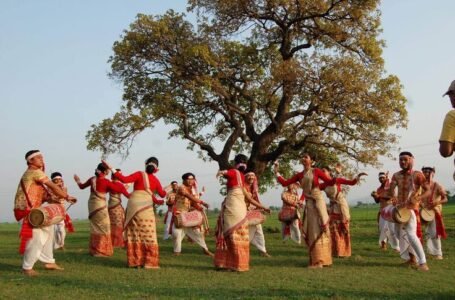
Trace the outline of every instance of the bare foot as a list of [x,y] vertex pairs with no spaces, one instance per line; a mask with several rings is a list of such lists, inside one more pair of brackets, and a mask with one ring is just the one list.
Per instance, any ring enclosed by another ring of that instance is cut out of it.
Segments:
[[424,272],[429,271],[429,268],[426,263],[419,265],[417,268],[418,271],[422,271]]
[[308,268],[311,269],[319,269],[323,268],[323,265],[320,263],[313,265],[309,265]]
[[61,267],[55,263],[48,263],[44,265],[44,268],[47,270],[65,270],[63,269],[65,268]]
[[211,257],[214,257],[214,254],[207,249],[203,249],[204,254]]
[[261,252],[260,256],[261,255],[263,257],[267,257],[268,258],[272,256],[270,255],[266,252]]
[[144,269],[158,269],[161,267],[157,266],[144,265]]

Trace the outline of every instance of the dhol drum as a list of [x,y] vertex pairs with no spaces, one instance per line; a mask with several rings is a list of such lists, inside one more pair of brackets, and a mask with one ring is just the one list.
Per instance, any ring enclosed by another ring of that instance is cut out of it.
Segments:
[[182,212],[178,214],[174,217],[174,223],[176,228],[189,227],[193,227],[201,225],[203,221],[203,216],[201,212],[197,210],[193,210],[193,211],[186,212]]
[[381,216],[386,220],[390,222],[402,224],[407,223],[410,219],[411,215],[411,211],[408,208],[404,207],[399,208],[395,206],[391,205],[388,205],[382,209],[381,212]]
[[422,220],[426,222],[430,222],[434,220],[435,216],[435,211],[432,209],[425,208],[421,208],[420,212],[420,216]]
[[296,208],[295,207],[285,206],[284,208],[283,206],[278,215],[278,217],[279,221],[287,223],[293,222],[294,220],[298,218],[298,213]]
[[249,210],[251,211],[247,211],[247,215],[248,225],[251,226],[255,226],[264,223],[266,218],[263,213],[259,210]]
[[31,209],[30,213],[28,217],[30,224],[34,227],[44,227],[58,223],[63,220],[64,220],[66,212],[64,207],[60,204],[51,204],[37,208]]

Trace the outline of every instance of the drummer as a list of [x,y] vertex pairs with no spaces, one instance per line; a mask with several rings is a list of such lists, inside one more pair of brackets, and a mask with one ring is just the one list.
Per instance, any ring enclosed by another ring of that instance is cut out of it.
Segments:
[[[175,219],[180,214],[195,210],[203,211],[203,205],[207,208],[209,207],[207,203],[199,199],[199,194],[194,190],[195,182],[195,175],[192,173],[186,173],[182,175],[183,183],[178,188],[175,200],[174,210],[173,214]],[[177,228],[175,222],[172,222],[172,234],[174,255],[177,256],[181,254],[182,241],[186,235],[199,245],[203,249],[203,253],[208,256],[213,256],[213,252],[210,252],[206,244],[203,230],[201,230],[201,226]]]
[[442,205],[448,202],[445,190],[440,184],[433,180],[435,173],[435,167],[423,167],[422,170],[431,191],[430,196],[423,199],[422,207],[434,211],[435,215],[434,219],[427,223],[426,230],[425,229],[427,251],[434,259],[441,260],[443,259],[441,244],[441,237],[445,239],[447,236],[442,215]]
[[[64,250],[64,245],[66,234],[66,228],[70,232],[74,232],[74,229],[72,225],[71,219],[66,212],[64,219],[58,223],[54,225],[55,232],[54,241],[54,249],[59,249]],[[64,183],[62,175],[60,172],[53,172],[51,175],[52,182],[59,186],[63,191],[67,192],[67,189]],[[65,209],[64,204],[65,199],[62,199],[50,192],[50,195],[52,203],[56,203],[62,206],[63,209]],[[76,203],[75,197],[73,202],[72,200],[71,203]]]
[[42,203],[49,200],[49,193],[47,193],[47,188],[56,195],[69,201],[76,201],[63,190],[46,176],[44,172],[44,161],[43,156],[39,150],[31,150],[26,153],[25,158],[28,167],[22,176],[15,197],[14,214],[17,221],[23,220],[20,233],[21,241],[19,251],[23,255],[22,270],[23,274],[27,276],[35,276],[39,274],[33,268],[35,263],[39,260],[44,263],[45,270],[63,270],[63,268],[56,264],[53,255],[54,225],[37,228],[33,228],[29,222],[28,217],[31,209],[40,207]]
[[[400,257],[408,261],[404,264],[414,266],[421,271],[428,271],[429,269],[426,263],[426,259],[422,244],[417,234],[419,218],[418,208],[422,198],[427,197],[430,193],[428,185],[422,172],[413,169],[414,163],[414,158],[411,152],[406,151],[399,154],[399,163],[401,170],[393,174],[390,185],[389,192],[390,199],[394,196],[395,188],[397,189],[396,199],[397,199],[397,208],[406,207],[410,209],[411,216],[409,221],[404,224],[395,223],[395,233],[399,239],[400,247]],[[423,194],[420,193],[423,189]]]
[[378,224],[379,230],[379,244],[382,250],[387,250],[387,241],[393,249],[398,252],[400,251],[399,246],[399,242],[397,236],[395,235],[394,224],[383,218],[381,214],[382,210],[389,205],[392,205],[392,199],[385,197],[388,193],[388,190],[390,186],[390,180],[388,176],[388,171],[386,172],[379,172],[378,178],[380,185],[371,195],[376,203],[379,203],[380,207],[377,217]]

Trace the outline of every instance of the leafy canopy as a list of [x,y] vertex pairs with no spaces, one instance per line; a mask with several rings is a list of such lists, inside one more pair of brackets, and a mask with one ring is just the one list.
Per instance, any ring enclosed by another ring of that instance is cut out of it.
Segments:
[[234,153],[243,152],[249,156],[248,167],[261,176],[264,183],[271,183],[270,163],[279,159],[285,172],[290,170],[302,151],[309,152],[322,164],[330,164],[338,161],[376,165],[380,156],[388,154],[398,138],[388,129],[403,127],[407,124],[406,102],[399,79],[385,72],[382,51],[385,43],[377,37],[381,32],[378,0],[188,0],[188,10],[198,15],[196,27],[185,19],[185,15],[171,10],[163,15],[155,16],[140,14],[113,46],[114,53],[110,60],[112,71],[110,76],[124,85],[123,104],[119,112],[95,125],[87,132],[88,149],[101,151],[105,154],[119,152],[127,155],[136,135],[160,121],[170,126],[169,136],[186,140],[190,149],[196,148],[202,159],[216,161],[220,168],[227,168]]

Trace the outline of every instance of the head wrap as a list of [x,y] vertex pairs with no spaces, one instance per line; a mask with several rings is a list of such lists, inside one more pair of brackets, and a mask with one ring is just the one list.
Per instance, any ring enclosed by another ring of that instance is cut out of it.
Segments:
[[59,179],[62,179],[62,174],[59,172],[53,172],[51,175],[51,180],[57,179],[61,178]]
[[414,157],[411,152],[407,151],[404,151],[400,153],[399,156],[409,156],[413,158],[414,158]]
[[41,155],[41,152],[38,150],[32,150],[28,151],[25,155],[25,159],[28,163],[33,157],[39,156],[37,155]]

